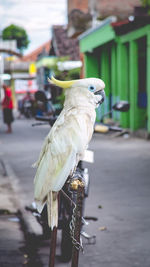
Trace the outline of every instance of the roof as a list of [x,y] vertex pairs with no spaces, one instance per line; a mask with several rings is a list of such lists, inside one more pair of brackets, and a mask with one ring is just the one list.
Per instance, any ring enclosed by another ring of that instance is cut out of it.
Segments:
[[68,37],[74,38],[78,36],[80,34],[86,30],[90,27],[91,27],[92,23],[92,16],[89,12],[85,13],[78,9],[73,9],[69,14],[68,20],[68,24],[67,31]]
[[[119,22],[115,22],[111,21],[111,17],[104,20],[101,24],[96,27],[90,29],[85,32],[79,36],[80,44],[80,51],[84,53],[87,52],[92,52],[92,50],[113,40],[117,37],[115,36],[120,36],[122,39],[124,35],[126,40],[128,40],[128,36],[131,40],[131,35],[133,39],[134,38],[136,33],[136,38],[145,35],[145,31],[146,33],[149,29],[150,21],[150,16],[142,16],[138,17],[134,16],[136,17],[132,17],[132,21],[128,20],[121,21]],[[128,33],[131,33],[130,37],[128,34]],[[138,34],[137,36],[137,32],[138,30]],[[133,32],[135,33],[134,35]]]
[[111,24],[114,29],[116,34],[118,35],[122,35],[130,32],[140,28],[149,24],[150,24],[150,17],[148,16],[142,16],[140,17],[133,17],[133,20],[132,21],[126,20],[119,23],[120,22],[113,23]]
[[22,54],[19,53],[10,49],[4,49],[6,48],[1,49],[0,47],[0,53],[5,53],[17,56],[18,57],[22,58]]
[[23,56],[21,60],[24,61],[36,61],[39,55],[44,51],[47,53],[48,56],[50,49],[51,45],[51,41],[50,40],[48,41],[47,42],[43,44],[39,47],[30,53],[24,56]]
[[[134,11],[134,7],[136,6],[140,6],[141,4],[141,0],[111,0],[113,1],[107,0],[102,0],[98,1],[95,1],[95,8],[99,15],[101,19],[103,19],[109,16],[115,16],[119,19],[117,20],[124,20],[130,16],[133,15]],[[91,2],[93,2],[92,0]]]
[[58,26],[53,26],[52,31],[53,29],[53,35],[52,33],[53,38],[52,39],[52,43],[50,51],[50,55],[54,55],[58,57],[61,57],[68,56],[70,60],[78,60],[80,59],[79,50],[79,44],[77,39],[74,39],[68,38],[67,33],[67,29],[65,26],[57,25]]
[[101,21],[110,16],[116,16],[118,21],[119,20],[124,20],[128,18],[130,16],[134,14],[134,11],[135,7],[141,6],[141,0],[111,0],[113,1],[107,0],[102,0],[98,1],[90,0],[81,1],[77,0],[68,0],[68,36],[71,37],[75,37],[77,36],[92,26],[96,25],[95,24],[96,19],[101,20]]
[[112,16],[110,17],[109,17],[104,20],[97,25],[88,29],[88,30],[84,32],[80,35],[79,35],[78,39],[80,40],[86,37],[92,33],[98,31],[98,30],[103,28],[105,26],[109,24],[111,24],[117,19],[113,16]]
[[88,30],[79,36],[78,38],[80,41],[80,51],[84,53],[87,52],[93,52],[91,51],[99,46],[103,45],[103,44],[113,40],[115,37],[115,33],[112,27],[111,28],[111,24],[114,20],[114,17],[110,17],[110,18],[105,19],[102,23]]

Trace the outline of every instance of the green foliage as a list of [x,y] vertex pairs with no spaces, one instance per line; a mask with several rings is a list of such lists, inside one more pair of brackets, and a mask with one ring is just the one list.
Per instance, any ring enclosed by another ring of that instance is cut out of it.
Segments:
[[150,7],[150,0],[141,0],[142,6],[146,7]]
[[77,68],[69,70],[62,71],[58,69],[57,61],[58,62],[64,62],[69,60],[69,57],[67,56],[63,56],[65,57],[61,57],[57,58],[55,66],[52,67],[54,73],[56,78],[60,80],[71,80],[78,79],[80,78],[80,74],[81,68]]
[[150,17],[150,0],[141,0],[142,6],[147,9],[147,13]]
[[[57,58],[56,63],[56,64],[52,66],[54,67],[51,67],[52,72],[53,70],[53,75],[54,75],[56,79],[64,81],[67,80],[67,81],[72,80],[78,79],[80,78],[80,74],[81,68],[77,68],[70,70],[60,71],[58,68],[58,67],[57,63],[60,62],[64,62],[69,60],[69,57],[67,56],[63,56],[65,57],[61,57]],[[64,90],[61,90],[61,92],[58,97],[57,95],[56,99],[56,102],[60,104],[62,106],[63,106],[64,100],[65,99]]]
[[68,71],[68,75],[67,80],[70,80],[79,79],[80,77],[81,68],[76,68]]
[[[56,68],[54,72],[55,72],[55,76],[57,79],[65,81],[65,80],[69,81],[70,80],[79,79],[80,77],[80,70],[82,69],[78,68],[67,71],[60,71]],[[61,96],[60,94],[57,98],[57,102],[61,104],[63,107],[63,105],[65,98],[64,91],[62,90]]]
[[81,69],[79,68],[74,68],[76,69],[72,69],[67,71],[60,71],[57,69],[55,69],[55,76],[60,80],[68,80],[66,81],[71,80],[79,79],[80,77],[80,73]]
[[59,103],[63,108],[63,106],[65,99],[65,94],[63,90],[61,94],[62,95],[57,96],[56,100],[58,104]]
[[[81,68],[77,68],[66,71],[62,71],[58,70],[57,65],[54,69],[55,76],[57,79],[65,81],[66,79],[66,81],[78,79],[80,78],[80,74]],[[63,105],[65,98],[64,92],[62,89],[62,93],[57,97],[57,102],[61,104],[63,107]],[[64,58],[61,58],[61,60],[60,59],[59,57],[59,61],[66,61],[68,59]]]
[[29,41],[26,31],[25,32],[24,28],[18,26],[13,24],[11,24],[11,25],[7,27],[3,30],[2,35],[3,40],[16,40],[17,42],[17,47],[20,51],[21,52],[26,48],[28,47]]

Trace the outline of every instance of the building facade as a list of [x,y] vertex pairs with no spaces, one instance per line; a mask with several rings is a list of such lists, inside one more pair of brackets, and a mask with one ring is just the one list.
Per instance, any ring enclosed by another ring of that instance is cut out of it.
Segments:
[[85,32],[79,37],[80,43],[80,50],[84,55],[85,77],[100,77],[106,82],[106,101],[102,108],[102,110],[97,112],[97,118],[100,119],[101,115],[110,110],[113,104],[120,100],[127,100],[130,104],[130,108],[128,112],[118,114],[117,112],[113,112],[113,120],[118,121],[122,127],[131,129],[131,131],[135,131],[139,129],[145,129],[150,136],[150,59],[150,21],[149,17],[143,18],[133,18],[133,21],[126,20],[119,22],[113,22],[113,18],[106,18],[100,25]]

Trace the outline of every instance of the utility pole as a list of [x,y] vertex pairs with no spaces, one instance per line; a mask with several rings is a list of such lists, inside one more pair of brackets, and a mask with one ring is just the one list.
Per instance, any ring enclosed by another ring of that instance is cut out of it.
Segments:
[[[1,98],[1,92],[3,81],[4,66],[3,55],[0,51],[0,100]],[[0,30],[0,48],[1,50],[2,42],[2,33]]]

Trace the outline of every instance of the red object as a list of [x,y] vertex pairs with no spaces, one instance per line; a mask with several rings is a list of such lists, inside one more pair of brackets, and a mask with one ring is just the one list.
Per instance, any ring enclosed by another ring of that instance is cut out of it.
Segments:
[[13,105],[12,96],[11,89],[9,87],[5,87],[4,91],[5,93],[4,100],[3,98],[2,104],[3,110],[4,108],[13,109]]
[[126,24],[129,24],[129,20],[127,18],[126,20],[112,23],[110,24],[114,27],[118,27]]

